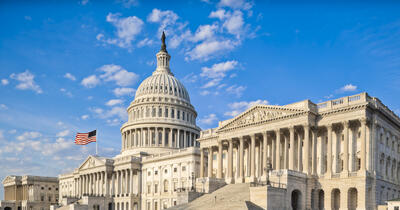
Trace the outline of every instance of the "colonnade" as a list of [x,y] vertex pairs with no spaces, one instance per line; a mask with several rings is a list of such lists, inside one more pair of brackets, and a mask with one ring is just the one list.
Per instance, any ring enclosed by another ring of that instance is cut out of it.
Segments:
[[[349,120],[327,124],[312,128],[309,124],[293,125],[287,127],[236,136],[228,139],[220,139],[211,146],[201,146],[201,156],[200,177],[206,177],[227,178],[228,182],[233,179],[237,182],[243,182],[244,178],[248,177],[252,180],[266,175],[266,171],[267,161],[270,161],[274,170],[285,169],[299,171],[307,174],[332,176],[334,174],[342,172],[348,173],[354,171],[367,171],[367,152],[370,152],[371,146],[369,139],[369,122],[364,118],[361,119]],[[216,152],[217,167],[214,175],[213,156]],[[204,159],[208,155],[207,175],[205,170]],[[354,131],[350,142],[349,140],[349,130]],[[224,166],[223,155],[226,154],[227,160]],[[356,160],[357,151],[361,159]],[[360,148],[357,147],[357,141],[360,141]],[[234,150],[236,154],[235,161],[233,157]],[[358,164],[355,162],[359,162],[359,167],[353,167]],[[354,166],[349,169],[349,165]]]
[[173,127],[146,127],[144,128],[139,128],[131,129],[127,130],[122,133],[122,150],[138,147],[160,147],[183,148],[195,146],[198,146],[196,141],[195,141],[198,136],[195,132],[187,130],[177,128]]
[[129,196],[130,194],[134,194],[138,195],[140,192],[140,171],[133,169],[124,169],[120,170],[117,170],[110,174],[104,171],[95,172],[93,173],[83,174],[76,178],[74,182],[75,196],[80,197],[85,195],[94,196],[113,196],[118,197]]

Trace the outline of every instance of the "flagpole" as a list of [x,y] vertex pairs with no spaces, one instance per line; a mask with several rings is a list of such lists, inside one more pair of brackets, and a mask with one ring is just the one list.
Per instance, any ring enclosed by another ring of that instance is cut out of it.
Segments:
[[96,137],[97,135],[96,140],[96,156],[98,156],[98,141],[97,128],[96,130]]

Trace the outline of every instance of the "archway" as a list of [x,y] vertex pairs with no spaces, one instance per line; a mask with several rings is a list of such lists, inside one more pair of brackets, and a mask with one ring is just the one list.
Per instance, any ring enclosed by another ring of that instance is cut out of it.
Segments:
[[319,190],[318,195],[318,209],[320,210],[324,210],[324,192],[321,188],[321,190]]
[[300,210],[301,208],[301,193],[300,191],[296,189],[297,190],[293,190],[291,196],[291,204],[292,210]]
[[340,206],[340,190],[338,189],[333,189],[332,192],[332,203],[331,207],[332,205],[332,210],[339,210]]
[[108,205],[108,210],[113,210],[113,204],[110,202]]
[[5,207],[4,210],[12,210],[12,208],[10,207]]
[[350,188],[348,192],[348,209],[351,210],[356,210],[357,208],[358,197],[358,193],[356,188]]

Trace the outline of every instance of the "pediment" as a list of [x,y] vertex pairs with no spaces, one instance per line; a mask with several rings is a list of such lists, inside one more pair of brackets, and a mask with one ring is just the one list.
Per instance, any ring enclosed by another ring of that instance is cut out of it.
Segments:
[[256,123],[278,119],[287,116],[293,115],[304,112],[304,110],[303,109],[283,107],[284,106],[262,105],[257,105],[250,108],[241,114],[232,119],[232,120],[220,128],[220,130],[249,125]]
[[7,176],[7,178],[6,176],[2,182],[4,184],[12,182],[15,182],[16,178],[15,176]]
[[105,161],[101,160],[101,159],[94,156],[90,156],[80,165],[79,170],[89,169],[90,168],[94,168],[98,166],[103,166],[105,165]]

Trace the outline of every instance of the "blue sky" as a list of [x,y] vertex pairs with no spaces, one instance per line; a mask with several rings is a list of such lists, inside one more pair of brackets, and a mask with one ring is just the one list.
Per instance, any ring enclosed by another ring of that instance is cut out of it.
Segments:
[[155,55],[160,47],[160,33],[165,29],[167,36],[167,48],[172,57],[171,68],[176,77],[182,81],[190,93],[192,103],[198,112],[197,124],[203,129],[216,127],[219,120],[228,119],[257,103],[282,105],[310,98],[315,103],[365,91],[379,98],[395,112],[400,113],[400,5],[389,1],[382,3],[369,2],[362,4],[357,1],[342,3],[308,1],[304,5],[290,1],[201,0],[178,1],[148,1],[136,0],[98,1],[86,0],[81,1],[53,1],[25,2],[1,1],[0,9],[0,79],[0,180],[9,174],[29,174],[54,176],[77,167],[90,154],[94,154],[95,145],[75,146],[72,141],[75,133],[98,129],[100,155],[112,157],[120,151],[120,138],[119,127],[126,119],[125,109],[134,98],[135,90],[142,80],[149,76],[155,68]]

